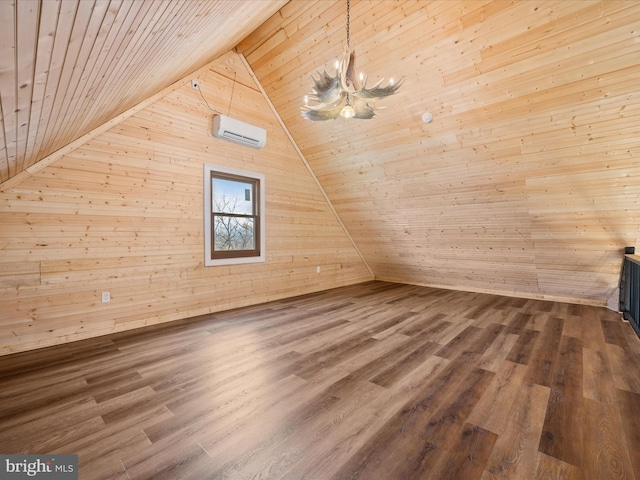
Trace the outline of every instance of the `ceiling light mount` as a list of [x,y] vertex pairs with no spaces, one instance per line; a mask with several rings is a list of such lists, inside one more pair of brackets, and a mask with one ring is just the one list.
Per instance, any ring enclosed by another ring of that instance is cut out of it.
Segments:
[[[378,81],[371,89],[366,87],[367,77],[360,73],[359,79],[355,74],[355,53],[350,46],[350,0],[347,0],[346,19],[346,46],[343,56],[343,60],[337,64],[335,76],[329,75],[326,71],[318,72],[319,79],[312,76],[314,84],[311,94],[305,95],[304,104],[301,108],[302,116],[313,121],[321,121],[335,119],[339,117],[365,119],[373,118],[380,107],[376,107],[375,100],[395,94],[404,81],[403,77],[395,84],[392,78],[387,86],[381,86],[382,80]],[[315,101],[313,105],[309,105],[309,100]]]

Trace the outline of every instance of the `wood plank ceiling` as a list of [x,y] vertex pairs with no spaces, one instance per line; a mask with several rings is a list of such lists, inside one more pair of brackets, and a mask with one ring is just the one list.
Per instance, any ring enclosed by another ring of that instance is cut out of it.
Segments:
[[[351,7],[351,44],[358,54],[356,66],[372,78],[405,76],[406,82],[397,95],[380,103],[387,107],[376,120],[311,122],[299,116],[303,96],[311,91],[311,74],[318,69],[331,69],[345,45],[345,4],[344,0],[241,1],[20,0],[0,2],[0,183],[5,181],[236,46],[246,58],[377,279],[584,302],[605,302],[617,286],[623,247],[638,242],[640,218],[640,101],[640,1],[588,0],[573,2],[554,0],[393,1],[353,0]],[[433,124],[421,123],[426,110],[434,115]]]
[[2,113],[0,136],[0,184],[59,149],[175,82],[229,50],[287,2],[287,0],[253,0],[249,9],[245,0],[13,0],[0,2],[0,106]]

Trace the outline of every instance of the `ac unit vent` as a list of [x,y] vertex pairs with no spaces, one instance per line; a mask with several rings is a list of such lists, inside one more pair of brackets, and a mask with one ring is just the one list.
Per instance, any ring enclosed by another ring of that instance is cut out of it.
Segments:
[[214,115],[213,122],[213,137],[220,138],[232,142],[254,148],[263,148],[266,144],[266,130],[262,128],[246,123],[240,121],[224,115]]

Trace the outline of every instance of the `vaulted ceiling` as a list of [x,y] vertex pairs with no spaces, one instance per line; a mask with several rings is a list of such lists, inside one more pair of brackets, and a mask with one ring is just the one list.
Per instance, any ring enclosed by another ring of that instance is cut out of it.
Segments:
[[[310,122],[299,115],[303,97],[312,90],[311,74],[325,69],[331,72],[345,45],[345,0],[91,1],[0,1],[0,104],[3,114],[0,135],[0,183],[6,180],[235,47],[245,58],[377,279],[588,302],[603,302],[616,290],[623,246],[635,244],[640,236],[640,1],[486,0],[351,0],[351,45],[357,53],[356,69],[365,72],[372,83],[383,77],[406,78],[398,94],[379,103],[385,107],[375,119]],[[425,111],[433,114],[433,123],[421,122]]]
[[0,183],[11,177],[168,86],[227,52],[285,4],[287,0],[252,1],[238,0],[134,0],[14,0],[0,2],[0,82],[2,121],[0,132]]

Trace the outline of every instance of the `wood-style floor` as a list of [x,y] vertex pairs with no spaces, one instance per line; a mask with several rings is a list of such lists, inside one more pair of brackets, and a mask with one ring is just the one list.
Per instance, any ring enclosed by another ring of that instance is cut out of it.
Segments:
[[640,480],[640,340],[616,313],[601,308],[373,282],[177,323],[0,358],[0,453],[78,453],[81,479],[431,479],[524,479]]

